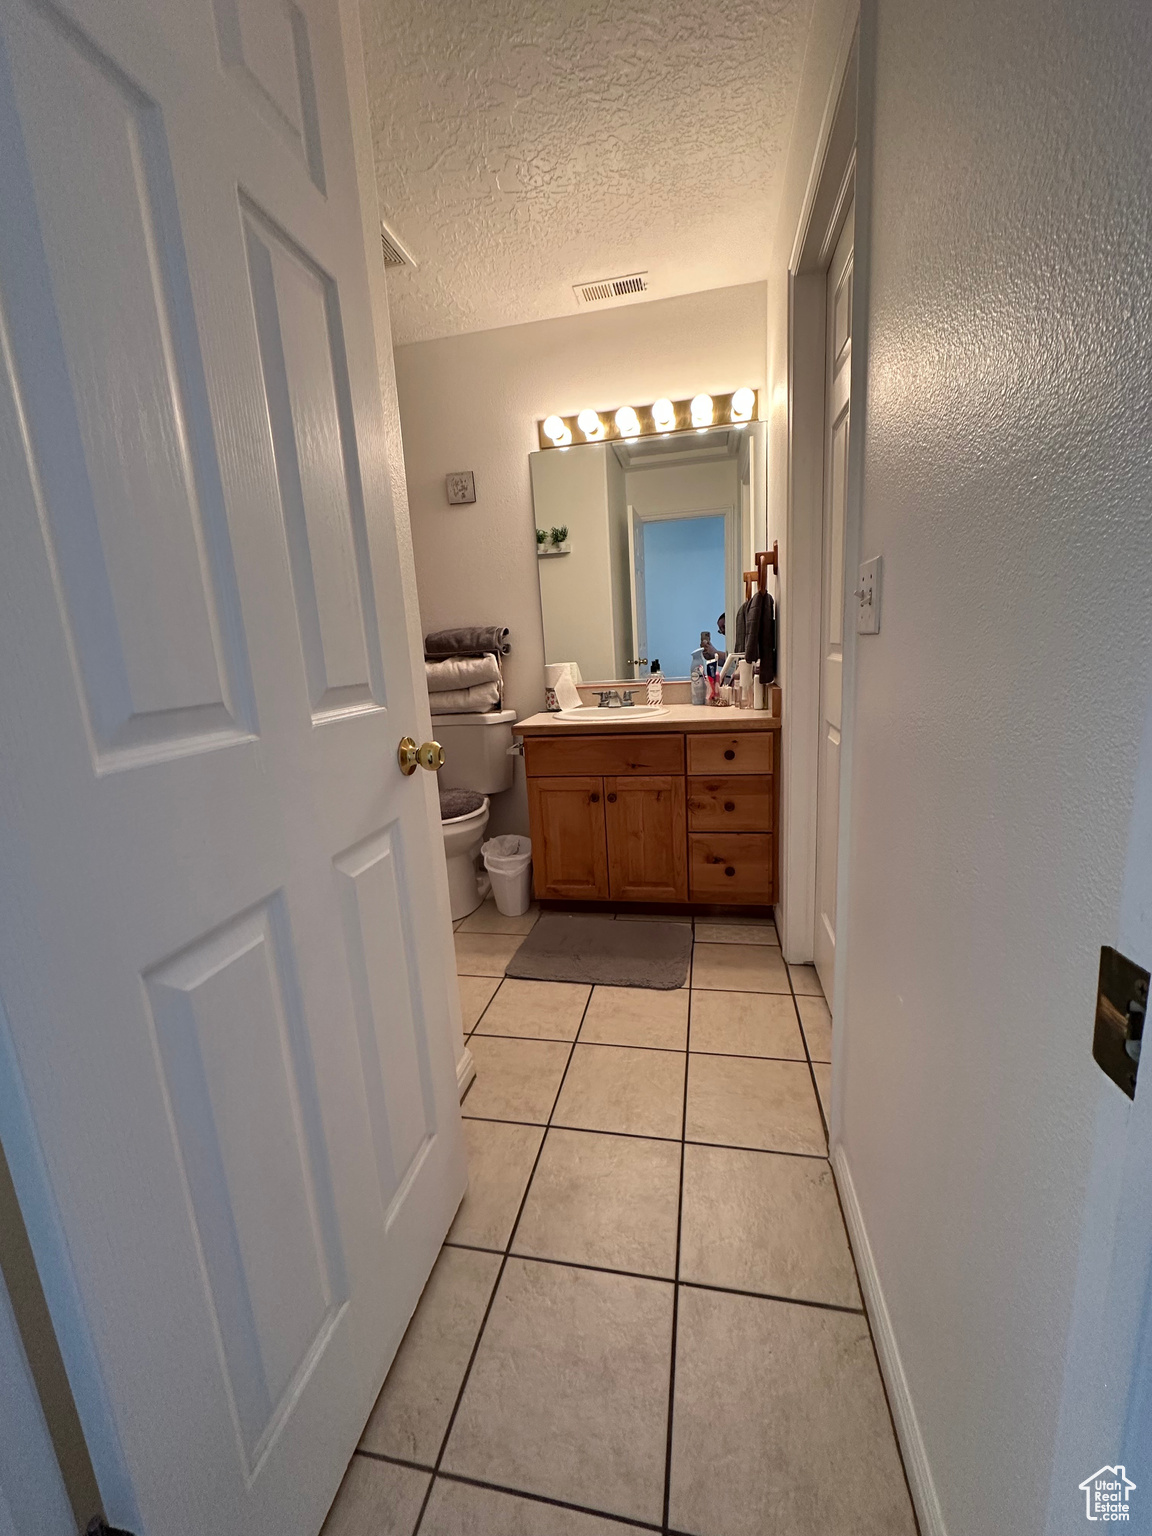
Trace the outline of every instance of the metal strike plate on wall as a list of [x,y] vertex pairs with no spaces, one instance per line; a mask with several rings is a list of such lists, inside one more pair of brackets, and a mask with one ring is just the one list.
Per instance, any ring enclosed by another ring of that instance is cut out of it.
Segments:
[[1149,991],[1150,973],[1110,946],[1103,946],[1101,954],[1092,1056],[1104,1072],[1129,1098],[1134,1098]]

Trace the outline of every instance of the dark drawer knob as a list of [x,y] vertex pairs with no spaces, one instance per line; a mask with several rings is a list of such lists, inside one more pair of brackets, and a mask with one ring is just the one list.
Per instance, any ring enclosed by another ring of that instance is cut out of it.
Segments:
[[724,755],[725,759],[729,761],[733,761],[736,755],[735,749],[730,748],[725,750]]
[[724,810],[730,813],[735,811],[735,803],[731,801],[726,801],[724,804]]
[[595,804],[599,802],[600,796],[598,792],[592,792],[589,798],[590,803]]
[[617,800],[617,795],[615,792],[611,792],[606,795],[606,799],[608,803],[615,803]]
[[731,877],[735,876],[736,872],[734,867],[728,865],[725,869],[726,876]]

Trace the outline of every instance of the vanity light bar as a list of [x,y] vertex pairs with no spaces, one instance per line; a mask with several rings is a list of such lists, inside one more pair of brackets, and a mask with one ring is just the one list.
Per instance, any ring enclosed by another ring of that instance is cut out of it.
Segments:
[[661,399],[650,405],[599,411],[587,409],[570,416],[552,415],[537,422],[539,444],[542,449],[559,448],[606,440],[628,440],[693,430],[717,429],[759,419],[759,391],[745,386],[733,392],[709,396],[701,394],[676,401]]

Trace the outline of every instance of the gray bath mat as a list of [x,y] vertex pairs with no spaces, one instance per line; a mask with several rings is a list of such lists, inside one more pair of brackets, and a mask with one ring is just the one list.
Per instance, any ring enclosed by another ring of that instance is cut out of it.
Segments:
[[505,968],[507,977],[670,990],[682,987],[687,977],[692,945],[692,924],[657,921],[617,921],[611,917],[589,914],[544,913]]

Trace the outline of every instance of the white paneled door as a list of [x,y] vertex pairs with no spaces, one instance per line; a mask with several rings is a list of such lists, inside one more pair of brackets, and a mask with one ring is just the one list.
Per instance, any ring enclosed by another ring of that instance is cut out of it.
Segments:
[[815,964],[826,995],[831,999],[836,936],[836,900],[845,593],[845,521],[850,403],[854,210],[850,206],[828,271],[826,325],[826,385],[822,565],[820,706],[820,736],[818,758]]
[[448,924],[437,921],[432,871],[442,857],[420,785],[397,770],[396,743],[419,724],[397,534],[383,457],[383,421],[339,13],[328,0],[0,0],[0,1125],[48,1289],[111,1522],[144,1536],[315,1536],[459,1199],[465,1174],[448,1016]]

